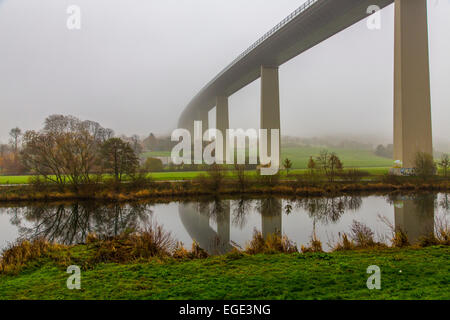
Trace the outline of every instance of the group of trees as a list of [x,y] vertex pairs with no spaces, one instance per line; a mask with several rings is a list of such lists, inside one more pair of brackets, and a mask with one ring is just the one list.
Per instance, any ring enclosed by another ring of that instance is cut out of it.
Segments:
[[322,150],[317,158],[310,157],[308,164],[308,168],[312,174],[317,169],[323,172],[330,182],[333,182],[335,179],[343,169],[343,164],[339,157],[334,152],[330,153],[330,152],[326,150]]
[[150,135],[142,141],[142,146],[145,151],[171,151],[176,144],[176,142],[171,141],[171,137],[169,136],[157,137],[152,133],[150,133]]
[[116,181],[121,181],[124,175],[131,175],[135,174],[139,166],[138,154],[131,143],[115,137],[113,130],[102,127],[99,123],[91,121],[83,121],[73,116],[53,115],[45,119],[44,128],[38,131],[32,130],[23,133],[17,128],[11,130],[10,153],[14,154],[16,160],[27,172],[41,176],[46,180],[62,185],[69,184],[76,188],[80,185],[92,182],[95,174],[111,173]]
[[9,144],[0,144],[0,173],[13,174],[22,174],[26,172],[26,168],[22,164],[19,159],[19,150],[21,139],[22,133],[21,129],[16,127],[16,128],[11,129],[9,133],[10,137]]
[[386,158],[391,159],[393,159],[394,155],[394,148],[393,144],[389,144],[385,146],[383,145],[378,145],[375,150],[374,152],[377,156]]

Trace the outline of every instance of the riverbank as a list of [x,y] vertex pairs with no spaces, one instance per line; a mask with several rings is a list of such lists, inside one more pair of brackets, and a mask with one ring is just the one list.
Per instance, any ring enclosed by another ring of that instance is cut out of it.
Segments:
[[147,200],[168,201],[189,199],[193,197],[214,196],[232,197],[237,196],[250,196],[254,197],[265,196],[302,197],[331,196],[364,193],[421,192],[425,191],[436,192],[450,192],[450,179],[437,178],[423,180],[412,177],[392,177],[386,176],[365,181],[352,182],[346,181],[329,182],[321,180],[310,180],[291,176],[289,181],[276,178],[270,178],[240,182],[233,178],[229,178],[218,181],[207,176],[189,181],[171,182],[156,182],[152,180],[116,185],[95,184],[79,186],[78,191],[74,191],[68,187],[61,189],[55,186],[41,185],[29,185],[5,187],[0,188],[0,202],[64,201],[77,200],[118,201],[132,201]]
[[[373,249],[324,253],[264,254],[252,255],[231,253],[227,255],[194,260],[186,259],[180,261],[172,258],[154,258],[148,261],[137,261],[129,263],[100,263],[82,268],[81,279],[81,290],[67,290],[66,281],[69,276],[66,272],[69,254],[72,258],[70,262],[82,266],[94,253],[87,245],[71,247],[62,254],[37,260],[29,263],[18,275],[0,275],[0,299],[201,299],[374,299],[450,299],[449,287],[450,283],[450,247],[446,246],[401,249],[395,248]],[[377,265],[381,270],[381,290],[368,290],[366,283],[368,278],[367,267]]]

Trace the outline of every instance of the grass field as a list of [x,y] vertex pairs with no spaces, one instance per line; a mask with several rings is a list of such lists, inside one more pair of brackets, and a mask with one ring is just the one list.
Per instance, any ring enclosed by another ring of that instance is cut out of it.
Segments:
[[[391,249],[337,252],[328,254],[321,253],[309,254],[270,254],[251,256],[228,255],[198,260],[177,261],[172,259],[161,261],[157,259],[126,264],[102,263],[90,267],[81,273],[81,290],[68,290],[66,286],[67,277],[66,266],[48,258],[33,262],[18,275],[0,275],[0,299],[181,299],[216,299],[220,300],[257,299],[374,299],[450,299],[450,266],[449,262],[450,250],[448,246],[442,246],[422,249]],[[372,265],[380,266],[381,272],[381,290],[369,290],[366,285],[368,277],[367,268]],[[78,246],[71,249],[71,256],[85,259],[90,255],[85,246]]]
[[[393,163],[393,160],[376,156],[370,150],[355,150],[335,148],[326,148],[330,152],[334,152],[339,156],[345,167],[369,168],[372,167],[392,167]],[[282,153],[282,160],[289,158],[293,163],[293,169],[306,169],[310,156],[317,157],[324,148],[314,147],[290,147],[288,148],[283,148]],[[170,157],[170,152],[147,152],[142,155],[142,157]]]
[[[358,150],[336,149],[329,148],[328,151],[336,153],[342,160],[345,168],[359,168],[369,172],[373,175],[379,175],[387,173],[392,164],[392,160],[384,158],[378,157],[371,152],[366,150]],[[293,169],[290,173],[294,174],[303,173],[306,169],[310,156],[317,156],[322,149],[310,147],[303,147],[301,148],[284,148],[282,152],[282,159],[289,158],[293,163]],[[151,174],[152,179],[156,181],[190,180],[205,172],[160,172]],[[11,184],[25,184],[29,183],[30,176],[0,176],[0,185]],[[169,157],[171,152],[146,152],[141,157]],[[249,172],[248,175],[254,175],[254,172]],[[282,176],[285,174],[282,171]]]

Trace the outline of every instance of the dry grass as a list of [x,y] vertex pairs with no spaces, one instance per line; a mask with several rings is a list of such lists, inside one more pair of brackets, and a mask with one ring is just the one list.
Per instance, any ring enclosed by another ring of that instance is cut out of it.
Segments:
[[435,226],[436,232],[436,236],[440,244],[446,245],[450,245],[450,225],[449,221],[445,218],[438,218],[436,221],[436,228]]
[[199,246],[197,242],[194,241],[192,245],[192,249],[190,251],[185,248],[183,243],[182,242],[178,242],[172,254],[172,257],[176,259],[191,259],[189,260],[198,259],[204,259],[208,257],[209,256],[207,252]]
[[38,239],[31,241],[23,240],[11,246],[3,251],[1,255],[0,264],[0,273],[18,273],[28,262],[44,257],[46,257],[52,252],[65,248],[65,246],[60,245],[49,242],[43,239]]
[[319,253],[323,252],[322,243],[318,237],[317,236],[315,232],[314,232],[311,237],[311,239],[310,243],[306,246],[301,245],[301,252],[304,253]]
[[341,234],[340,232],[339,235],[339,239],[333,248],[333,251],[342,251],[353,250],[355,249],[355,245],[353,241],[350,239],[346,233]]
[[391,231],[391,246],[394,247],[399,248],[403,248],[407,247],[411,245],[409,241],[408,236],[405,231],[400,228],[394,226],[394,224],[385,216],[378,215],[378,219],[386,225]]
[[251,241],[246,245],[245,253],[252,255],[256,254],[273,253],[295,253],[299,251],[296,244],[289,240],[286,236],[282,236],[278,234],[269,234],[266,240],[260,231],[254,230],[253,237]]
[[147,259],[153,257],[170,257],[176,246],[176,243],[169,232],[167,232],[160,226],[153,222],[148,228],[140,232],[126,233],[114,238],[99,240],[91,236],[91,244],[95,247],[96,251],[90,262],[92,263],[105,262],[109,262],[124,263],[140,259]]
[[349,234],[344,233],[339,235],[339,239],[333,248],[333,251],[353,250],[358,249],[365,249],[372,248],[387,247],[387,245],[383,243],[376,241],[374,233],[368,226],[355,220],[354,220],[352,224],[351,229]]
[[411,245],[408,238],[407,234],[400,228],[396,228],[393,234],[393,236],[391,242],[392,242],[392,246],[398,248],[402,248],[407,247]]
[[419,243],[420,247],[426,247],[438,245],[450,245],[450,225],[446,217],[437,217],[435,225],[435,232],[431,232],[427,235],[420,238]]

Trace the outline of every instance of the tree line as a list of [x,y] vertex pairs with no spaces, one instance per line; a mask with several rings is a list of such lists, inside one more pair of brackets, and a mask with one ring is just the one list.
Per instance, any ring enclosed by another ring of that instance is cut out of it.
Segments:
[[6,159],[12,159],[13,167],[21,172],[17,173],[29,173],[38,176],[46,181],[62,185],[70,184],[76,188],[82,184],[91,183],[101,175],[107,173],[111,175],[115,181],[122,181],[123,177],[127,175],[131,176],[137,173],[139,166],[139,157],[140,148],[133,144],[133,138],[128,141],[114,136],[114,130],[102,127],[99,123],[92,121],[84,121],[72,116],[52,115],[45,119],[44,125],[41,130],[30,130],[23,133],[18,127],[10,131],[11,140],[9,146],[1,148],[2,152],[1,156],[3,167]]

